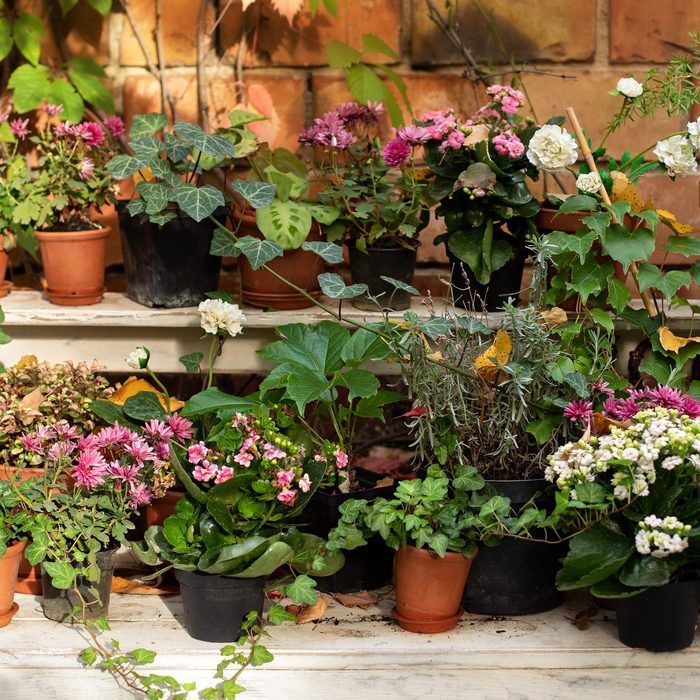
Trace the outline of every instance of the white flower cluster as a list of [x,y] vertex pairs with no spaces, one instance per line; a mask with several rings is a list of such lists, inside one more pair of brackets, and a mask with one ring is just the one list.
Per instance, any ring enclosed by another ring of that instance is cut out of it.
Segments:
[[602,186],[602,181],[599,175],[594,172],[589,173],[583,173],[578,176],[576,180],[576,186],[578,190],[588,193],[595,193],[599,191]]
[[150,352],[143,346],[137,348],[129,354],[125,360],[128,366],[136,370],[140,369],[144,369],[147,367],[150,356]]
[[641,554],[659,558],[664,558],[672,554],[681,552],[689,546],[688,538],[683,536],[691,531],[691,526],[683,523],[674,516],[668,516],[662,519],[655,515],[650,515],[639,522],[639,529],[635,536],[635,544],[637,551]]
[[616,88],[620,93],[626,97],[633,98],[640,96],[643,92],[643,85],[635,79],[631,77],[626,77],[618,80]]
[[214,335],[224,332],[232,336],[236,336],[242,332],[245,320],[245,316],[237,304],[232,304],[219,299],[209,299],[200,303],[198,308],[200,315],[200,324],[205,332]]
[[552,124],[545,124],[536,131],[531,138],[527,152],[527,159],[538,168],[547,172],[557,172],[576,162],[578,156],[576,139],[560,126]]
[[653,152],[668,170],[669,175],[674,176],[685,176],[697,171],[697,165],[695,149],[691,140],[688,136],[681,134],[676,134],[664,140],[657,142],[656,147]]
[[655,482],[658,468],[672,470],[685,463],[692,465],[700,476],[700,420],[678,415],[678,411],[661,408],[654,408],[637,413],[629,428],[612,427],[610,434],[564,445],[548,458],[549,464],[545,471],[545,478],[554,483],[562,490],[570,490],[570,500],[576,500],[576,485],[594,482],[598,475],[609,472],[614,498],[623,501],[628,501],[637,496],[648,496],[649,486]]

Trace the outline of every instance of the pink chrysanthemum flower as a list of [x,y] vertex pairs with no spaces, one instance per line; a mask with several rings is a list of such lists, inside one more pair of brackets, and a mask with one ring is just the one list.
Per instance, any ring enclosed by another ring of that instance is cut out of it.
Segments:
[[107,471],[107,465],[102,455],[95,450],[88,450],[79,454],[78,460],[77,464],[73,467],[72,475],[78,485],[83,486],[89,490],[98,485],[104,483],[104,476]]
[[136,433],[128,428],[120,426],[117,421],[113,426],[107,427],[102,429],[96,434],[95,438],[97,446],[101,448],[110,447],[121,447],[137,437]]
[[29,121],[28,117],[24,119],[18,118],[10,121],[10,130],[14,136],[20,139],[24,139],[31,132],[28,128]]
[[683,398],[683,404],[681,410],[684,414],[693,419],[700,417],[700,402],[692,396],[686,395]]
[[156,457],[153,447],[148,444],[143,438],[137,437],[131,441],[131,443],[126,445],[124,449],[126,453],[130,455],[140,466],[147,461],[155,461]]
[[399,167],[409,160],[411,153],[411,148],[408,143],[400,139],[396,138],[388,142],[384,147],[382,151],[382,155],[386,163],[391,167]]
[[110,132],[113,137],[118,137],[124,133],[125,129],[124,123],[120,117],[116,116],[110,116],[105,119],[104,123],[106,127]]
[[50,116],[56,116],[62,113],[64,109],[62,105],[51,104],[46,102],[43,106],[43,109],[46,114]]
[[89,150],[93,147],[98,147],[104,143],[105,137],[104,131],[100,125],[95,122],[83,122],[73,129],[73,133],[81,138]]
[[135,509],[142,505],[146,505],[151,502],[153,495],[148,488],[146,484],[142,483],[137,485],[131,484],[129,487],[129,494],[128,505],[133,509]]
[[167,440],[174,436],[172,428],[163,421],[156,419],[152,419],[144,424],[144,431],[151,439],[158,440]]
[[78,169],[78,173],[79,177],[83,180],[89,180],[92,176],[95,166],[94,162],[92,159],[85,157],[80,163]]
[[43,454],[44,451],[41,443],[41,439],[35,434],[25,434],[20,437],[20,441],[26,450],[32,452],[39,454]]
[[407,143],[412,146],[420,145],[430,140],[430,134],[425,127],[413,125],[408,125],[410,126],[400,127],[397,131],[397,138]]
[[674,409],[678,410],[682,409],[684,401],[684,396],[680,390],[665,386],[659,386],[653,389],[648,388],[646,391],[646,396],[654,406],[670,409]]
[[587,401],[577,400],[569,403],[565,408],[563,412],[563,416],[574,422],[578,421],[587,422],[589,421],[592,414],[592,402]]
[[191,421],[175,413],[167,417],[167,422],[177,440],[182,441],[190,439],[194,434],[194,430]]
[[116,460],[111,462],[108,468],[108,473],[113,479],[132,485],[136,482],[140,474],[140,470],[137,465],[131,464],[121,464],[119,460]]

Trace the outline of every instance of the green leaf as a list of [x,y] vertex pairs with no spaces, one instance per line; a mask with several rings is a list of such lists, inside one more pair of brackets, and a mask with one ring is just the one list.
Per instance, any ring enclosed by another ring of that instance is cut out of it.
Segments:
[[668,239],[666,244],[662,246],[662,249],[669,252],[682,254],[687,256],[700,254],[700,239],[690,236],[670,236]]
[[381,385],[372,372],[362,369],[355,368],[341,374],[337,374],[337,384],[349,389],[348,400],[352,401],[356,398],[367,398],[375,394]]
[[332,386],[332,381],[327,379],[324,374],[319,373],[300,365],[294,369],[288,380],[286,395],[295,402],[300,414],[303,415],[307,403],[316,400]]
[[608,281],[607,298],[608,304],[619,314],[627,305],[631,299],[631,294],[625,283],[614,277]]
[[60,7],[63,15],[65,15],[77,4],[79,0],[59,0]]
[[654,233],[647,229],[638,229],[631,231],[620,225],[616,224],[609,227],[604,238],[603,251],[616,261],[622,263],[625,273],[629,268],[630,264],[634,262],[648,260],[654,252],[656,244]]
[[27,546],[24,553],[26,558],[32,566],[39,564],[45,559],[50,543],[50,541],[47,533],[43,531],[36,531],[32,533],[32,540]]
[[62,105],[64,109],[62,116],[65,120],[73,123],[77,123],[81,121],[84,111],[84,104],[83,100],[70,83],[63,79],[59,79],[52,82],[49,87],[46,97],[49,103],[53,104]]
[[89,666],[94,665],[97,660],[97,654],[94,648],[88,647],[82,651],[79,655],[79,659],[85,664]]
[[608,263],[601,266],[598,262],[591,260],[582,265],[574,267],[572,271],[572,278],[571,283],[567,283],[567,287],[577,292],[581,297],[583,303],[587,302],[589,296],[594,295],[601,291],[607,283],[608,277],[612,274],[613,270],[612,265]]
[[545,414],[540,417],[529,422],[526,426],[526,431],[534,437],[537,443],[538,447],[548,443],[551,439],[555,429],[562,423],[562,419],[560,415]]
[[599,308],[591,308],[589,312],[594,322],[604,328],[609,333],[614,333],[614,323],[613,321],[607,312]]
[[354,64],[358,63],[362,59],[362,54],[339,40],[330,40],[325,47],[329,65],[333,68],[347,68]]
[[575,390],[577,395],[584,400],[590,396],[587,376],[577,371],[575,371],[563,375],[563,382]]
[[143,665],[153,663],[157,655],[157,652],[141,648],[138,648],[131,651],[130,654],[134,661],[138,665]]
[[239,253],[236,247],[235,241],[229,231],[221,227],[217,227],[214,232],[209,253],[214,256],[228,256],[237,257]]
[[19,11],[15,16],[12,27],[12,31],[15,45],[22,55],[34,66],[38,64],[41,50],[40,39],[45,33],[44,27],[41,19],[32,13]]
[[119,180],[129,177],[139,170],[145,164],[135,157],[125,154],[120,154],[115,156],[107,162],[106,167],[108,172],[114,179]]
[[200,222],[214,213],[217,208],[225,206],[225,201],[221,191],[211,185],[206,185],[198,187],[190,183],[179,183],[172,188],[172,200],[187,214],[195,221]]
[[276,604],[271,606],[268,612],[268,619],[270,624],[277,625],[281,624],[286,621],[293,621],[297,618],[291,613],[289,613],[282,605]]
[[112,425],[117,421],[123,426],[135,428],[139,425],[130,420],[124,412],[123,406],[116,404],[111,401],[102,399],[94,400],[90,405],[90,411],[95,415],[99,417],[108,424]]
[[366,33],[362,37],[363,53],[379,53],[397,61],[399,58],[398,54],[383,40],[374,34],[370,33]]
[[258,402],[224,393],[219,389],[215,387],[211,387],[194,395],[188,400],[183,408],[180,412],[182,416],[190,418],[203,415],[208,413],[215,414],[219,411],[226,409],[237,412],[246,413],[252,409]]
[[405,397],[399,393],[388,391],[380,391],[373,396],[361,399],[355,407],[355,412],[357,416],[364,418],[378,418],[383,422],[385,419],[383,407],[388,404],[405,399]]
[[17,112],[22,113],[33,110],[41,105],[50,89],[50,70],[45,66],[41,65],[33,66],[25,64],[17,68],[12,74],[8,82],[8,86],[13,92],[13,104]]
[[577,254],[582,265],[584,264],[586,256],[590,250],[594,241],[598,238],[598,234],[592,231],[580,233],[568,233],[560,231],[554,231],[546,236],[547,242],[555,247],[554,254],[565,252],[572,252]]
[[402,281],[388,276],[380,275],[381,279],[395,287],[395,288],[406,292],[412,295],[420,295],[420,292],[414,287]]
[[[595,211],[598,207],[598,201],[593,197],[586,195],[576,195],[569,197],[559,206],[558,213],[568,213],[580,211]],[[554,220],[556,223],[556,218]]]
[[660,291],[669,301],[680,287],[688,287],[692,282],[691,277],[687,272],[676,270],[663,273],[656,265],[645,263],[639,266],[638,273],[639,291],[644,291],[650,288],[654,288]]
[[187,140],[203,153],[210,156],[222,159],[235,157],[235,150],[233,144],[218,134],[207,134],[196,124],[180,121],[176,121],[173,126],[173,130],[179,137]]
[[601,484],[593,482],[594,483],[584,483],[576,485],[576,494],[577,500],[587,504],[598,504],[605,503],[608,499],[609,493],[605,487]]
[[239,180],[235,180],[231,186],[237,192],[254,208],[263,208],[269,206],[275,197],[276,188],[273,184],[255,181]]
[[386,100],[387,90],[386,86],[369,66],[362,64],[354,64],[344,69],[349,90],[353,97],[360,103],[365,104],[368,102],[383,102]]
[[9,21],[4,16],[0,18],[0,60],[4,60],[11,50],[13,46],[12,32]]
[[257,643],[251,650],[251,666],[256,667],[261,666],[274,660],[274,656],[263,646]]
[[324,294],[329,297],[335,299],[347,299],[356,297],[367,292],[368,288],[366,284],[354,284],[346,286],[342,278],[338,275],[334,273],[324,273],[318,276],[318,281]]
[[284,250],[294,250],[299,248],[308,236],[312,223],[312,216],[306,207],[292,200],[282,201],[276,198],[267,207],[256,209],[256,221],[258,228],[268,241],[273,241],[280,245]]
[[68,69],[68,75],[81,97],[88,103],[109,114],[113,114],[115,110],[114,101],[111,91],[100,79],[97,72],[104,73],[95,62],[90,59],[73,59],[67,63]]
[[316,586],[316,582],[307,575],[302,574],[297,576],[293,582],[287,586],[285,592],[294,604],[306,604],[311,605],[315,603],[317,598],[315,590]]
[[342,263],[344,259],[342,247],[334,243],[323,241],[305,241],[301,246],[302,249],[308,251],[313,252],[320,256],[323,260],[330,264]]
[[335,222],[338,218],[340,214],[340,210],[338,208],[328,205],[305,201],[304,204],[314,220],[323,225],[327,226]]
[[235,247],[237,251],[245,256],[253,269],[256,270],[260,268],[272,259],[282,256],[284,251],[279,244],[273,241],[261,240],[251,236],[244,236],[235,243]]
[[203,358],[203,353],[199,352],[195,352],[182,356],[178,359],[185,368],[187,372],[191,372],[193,373],[199,371],[201,362]]
[[42,565],[51,578],[51,581],[55,588],[66,590],[73,587],[76,577],[76,569],[67,562],[50,562],[46,561]]
[[107,17],[110,13],[112,6],[112,0],[89,0],[90,5],[99,13],[104,17]]
[[254,561],[244,569],[236,573],[236,578],[255,578],[263,576],[268,576],[280,567],[291,561],[294,555],[294,550],[290,545],[281,541],[273,543]]
[[670,581],[671,571],[667,560],[656,558],[649,556],[635,556],[624,566],[620,572],[619,577],[620,582],[626,586],[635,588],[644,587],[656,587],[664,585]]
[[123,406],[125,414],[132,419],[139,421],[147,421],[152,419],[165,420],[165,411],[156,393],[143,391],[126,399]]
[[149,113],[134,116],[131,127],[129,131],[129,138],[133,141],[141,139],[147,136],[153,136],[166,126],[167,122],[167,118],[163,115],[159,113]]
[[596,212],[591,215],[583,218],[581,222],[598,235],[597,238],[602,238],[611,222],[611,215],[607,212]]

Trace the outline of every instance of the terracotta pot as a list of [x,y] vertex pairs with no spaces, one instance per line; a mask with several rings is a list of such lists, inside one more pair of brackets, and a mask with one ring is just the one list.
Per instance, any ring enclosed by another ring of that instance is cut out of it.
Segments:
[[12,285],[10,282],[5,280],[8,261],[8,252],[0,247],[0,298],[6,296],[10,292]]
[[25,542],[18,542],[8,547],[6,551],[0,559],[0,628],[9,624],[12,618],[17,611],[19,606],[13,602],[20,558],[25,546]]
[[59,305],[78,306],[98,303],[102,298],[104,291],[104,276],[106,240],[110,232],[110,227],[95,230],[68,232],[36,232],[36,236],[39,241],[41,254],[47,286],[46,293],[51,302]]
[[147,528],[153,525],[163,525],[164,520],[175,513],[175,507],[178,501],[185,495],[185,491],[168,490],[164,496],[156,499],[146,506],[145,519]]
[[473,558],[468,558],[459,553],[447,552],[444,559],[429,550],[410,547],[399,548],[395,556],[395,580],[396,606],[393,612],[393,616],[401,627],[409,632],[428,633],[444,632],[455,627],[462,614],[461,601]]
[[[314,305],[306,297],[292,289],[286,284],[264,269],[254,270],[245,256],[239,256],[239,265],[241,279],[242,295],[244,302],[254,307],[287,310],[307,308]],[[313,298],[320,298],[321,293],[317,278],[325,269],[323,258],[312,252],[298,249],[285,251],[283,255],[268,262],[267,266],[290,282],[309,293]],[[238,236],[248,235],[258,238],[263,238],[257,227],[254,214],[236,211],[233,216],[240,221]],[[308,241],[322,241],[320,229],[315,223],[307,239]]]

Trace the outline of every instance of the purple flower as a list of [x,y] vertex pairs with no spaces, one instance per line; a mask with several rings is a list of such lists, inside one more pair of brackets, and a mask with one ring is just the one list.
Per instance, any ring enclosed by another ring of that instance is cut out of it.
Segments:
[[397,138],[395,138],[387,143],[382,150],[382,155],[386,163],[391,167],[398,167],[404,164],[409,158],[411,154],[411,147],[407,142]]
[[58,105],[47,103],[43,105],[43,109],[46,114],[50,116],[56,116],[62,113],[64,109],[62,105]]
[[580,420],[584,422],[588,422],[592,414],[592,409],[593,407],[591,402],[579,400],[570,402],[565,408],[563,412],[564,417],[568,418],[572,421],[575,422]]
[[43,450],[40,438],[35,434],[25,434],[20,437],[20,441],[26,450],[32,452],[39,454],[43,454]]
[[194,434],[194,430],[192,426],[192,422],[176,413],[175,413],[167,417],[167,421],[176,439],[183,441],[191,438]]
[[125,130],[125,125],[121,118],[117,116],[111,116],[104,119],[104,124],[111,134],[115,138],[123,134]]
[[413,146],[422,144],[430,140],[430,134],[426,128],[421,126],[411,125],[412,126],[400,127],[397,132],[397,137],[402,140]]
[[681,409],[684,414],[693,419],[700,417],[700,402],[693,397],[686,394],[683,398],[683,405]]
[[340,118],[336,112],[327,112],[320,118],[316,118],[312,127],[301,132],[299,140],[302,144],[328,147],[340,150],[344,150],[357,141],[355,136],[345,128],[345,122]]
[[632,397],[625,399],[617,399],[610,397],[605,401],[603,413],[617,420],[622,421],[630,420],[642,409],[637,403],[636,399]]
[[81,138],[89,149],[93,147],[99,147],[105,141],[105,133],[101,126],[95,122],[82,122],[82,123],[72,128],[72,133]]
[[13,135],[20,139],[22,139],[27,136],[30,132],[28,128],[29,120],[28,118],[24,119],[17,118],[10,122],[10,129]]
[[665,386],[659,386],[653,389],[647,388],[645,392],[647,397],[653,406],[661,407],[671,409],[682,410],[684,403],[684,396],[680,390]]

